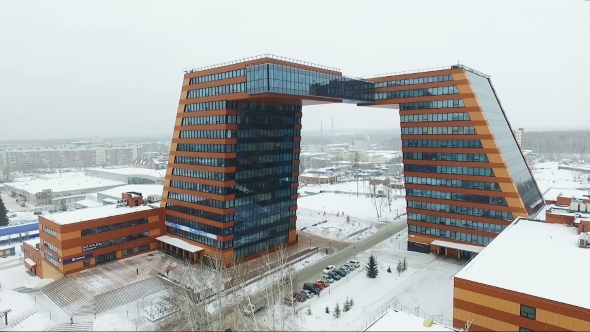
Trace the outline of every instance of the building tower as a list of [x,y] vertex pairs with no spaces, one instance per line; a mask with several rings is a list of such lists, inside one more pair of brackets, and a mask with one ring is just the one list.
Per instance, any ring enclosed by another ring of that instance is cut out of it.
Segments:
[[162,203],[165,208],[166,228],[169,235],[204,248],[204,255],[229,263],[255,257],[268,249],[297,243],[296,220],[302,106],[327,103],[354,103],[360,106],[400,109],[409,231],[415,241],[408,244],[411,250],[422,250],[414,242],[429,243],[438,240],[484,245],[516,216],[531,216],[543,206],[541,196],[521,153],[488,77],[467,67],[456,65],[443,70],[384,76],[369,80],[347,78],[337,69],[269,55],[265,55],[185,73],[171,147]]

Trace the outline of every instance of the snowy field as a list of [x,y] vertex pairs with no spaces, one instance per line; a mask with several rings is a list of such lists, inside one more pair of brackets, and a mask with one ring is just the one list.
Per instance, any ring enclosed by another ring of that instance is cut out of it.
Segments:
[[[452,310],[453,276],[464,266],[455,261],[440,259],[433,255],[428,255],[406,251],[407,231],[403,231],[379,244],[371,250],[358,254],[356,258],[364,265],[372,252],[375,256],[380,269],[377,279],[369,279],[362,268],[357,269],[345,278],[335,282],[321,293],[321,297],[314,297],[300,305],[297,316],[290,320],[290,330],[313,331],[354,331],[363,330],[386,310],[392,308],[425,318],[430,316],[437,322],[447,325],[452,325]],[[347,297],[354,299],[354,305],[350,311],[342,314],[340,318],[336,318],[332,315],[336,302],[342,307]],[[399,276],[396,271],[397,263],[406,258],[409,268]],[[326,306],[330,309],[330,314],[325,314]],[[386,272],[389,266],[393,272]],[[311,315],[308,314],[308,307],[311,311]],[[267,320],[271,317],[260,317]]]
[[558,169],[559,162],[549,162],[545,163],[539,163],[531,166],[532,172],[541,192],[543,193],[551,188],[571,189],[582,188],[588,188],[589,184],[587,180],[588,175],[580,172]]

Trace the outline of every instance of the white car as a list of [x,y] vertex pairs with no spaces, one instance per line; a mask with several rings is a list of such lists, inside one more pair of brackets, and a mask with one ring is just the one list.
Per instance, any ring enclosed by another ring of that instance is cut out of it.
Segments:
[[334,279],[328,275],[326,274],[325,273],[322,277],[322,279],[328,281],[329,283],[333,283],[334,281]]
[[359,268],[360,266],[360,262],[357,260],[350,260],[346,263],[349,265],[351,265],[355,267],[355,268]]
[[334,270],[335,268],[335,266],[333,265],[328,265],[323,271],[324,274],[326,274]]
[[350,271],[354,271],[356,268],[356,266],[352,264],[348,263],[344,264],[343,267],[344,267]]

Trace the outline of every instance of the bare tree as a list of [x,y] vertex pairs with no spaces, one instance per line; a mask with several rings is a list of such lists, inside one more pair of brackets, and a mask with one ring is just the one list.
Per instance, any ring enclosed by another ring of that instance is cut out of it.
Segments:
[[375,209],[377,214],[377,218],[380,218],[382,215],[383,206],[387,203],[387,198],[384,194],[383,190],[381,189],[383,186],[377,183],[374,179],[370,179],[369,182],[368,191],[369,197],[373,206]]
[[385,187],[387,201],[389,209],[389,212],[393,212],[391,210],[392,201],[394,200],[395,196],[395,195],[392,191],[392,189],[389,184]]

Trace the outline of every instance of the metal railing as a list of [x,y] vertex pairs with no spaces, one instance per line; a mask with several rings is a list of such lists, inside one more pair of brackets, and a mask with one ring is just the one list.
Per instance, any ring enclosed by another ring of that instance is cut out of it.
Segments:
[[185,70],[185,73],[191,73],[211,69],[241,63],[262,59],[267,58],[285,61],[308,66],[323,69],[332,71],[341,72],[341,70],[337,68],[327,66],[299,60],[294,59],[270,54],[263,54],[259,55],[250,57],[245,57],[241,59],[231,61],[217,64],[194,69]]
[[437,67],[422,69],[402,71],[375,75],[373,78],[378,78],[391,76],[395,76],[407,74],[423,73],[428,72],[444,70],[448,70],[458,68],[460,68],[473,73],[477,75],[488,78],[492,77],[465,65],[461,64],[456,64],[456,65]]

